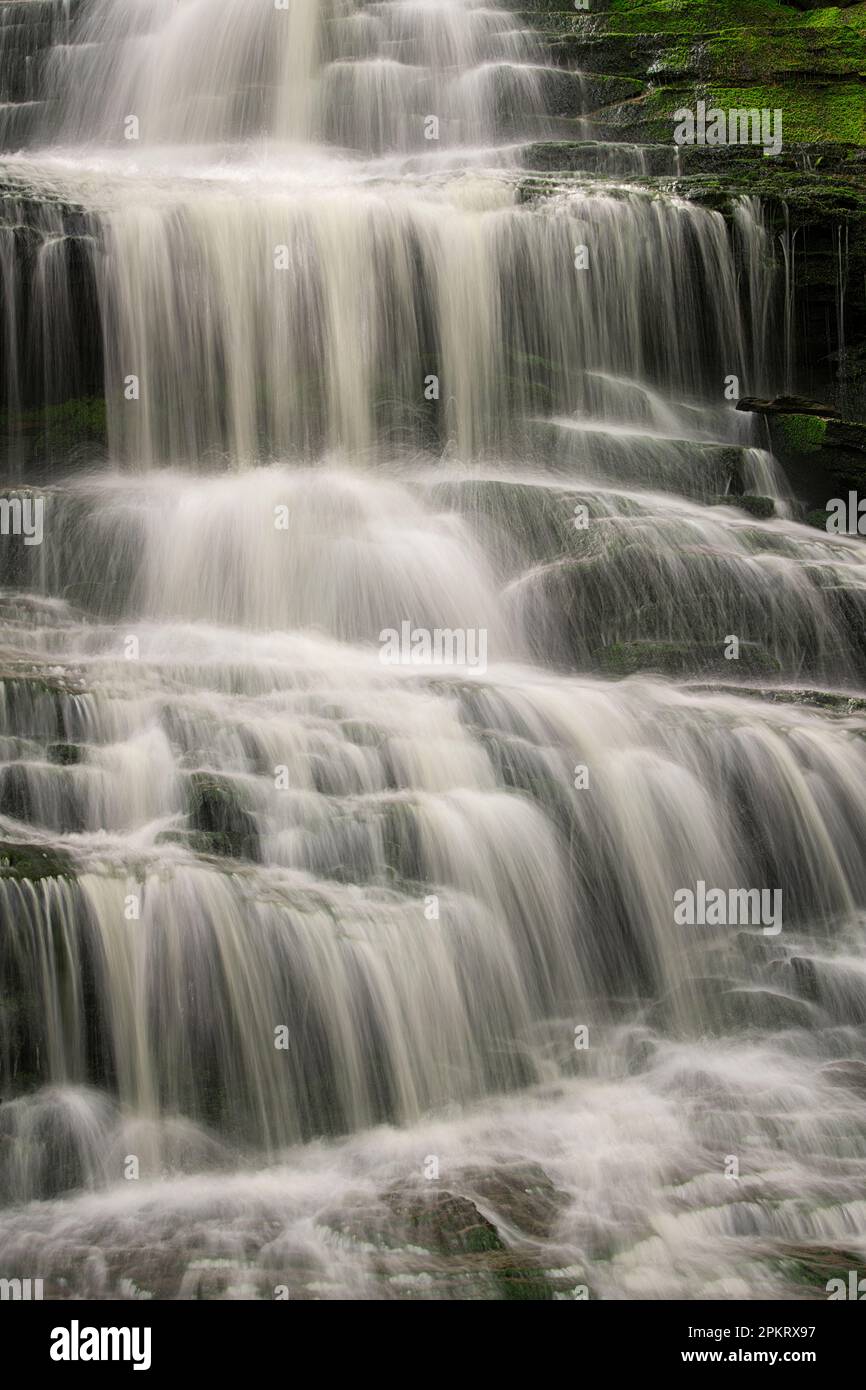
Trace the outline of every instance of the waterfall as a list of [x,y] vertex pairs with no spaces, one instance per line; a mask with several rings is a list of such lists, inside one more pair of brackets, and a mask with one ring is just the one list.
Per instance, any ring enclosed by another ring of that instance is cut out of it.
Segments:
[[[784,473],[733,403],[794,372],[794,245],[787,237],[783,278],[760,200],[741,197],[729,217],[646,177],[643,151],[609,142],[591,173],[528,189],[521,149],[593,111],[590,77],[555,66],[521,14],[464,0],[83,0],[69,12],[43,0],[52,28],[24,131],[0,124],[0,253],[6,518],[39,514],[44,539],[4,533],[0,550],[0,1275],[43,1278],[54,1297],[268,1297],[401,1298],[430,1278],[406,1216],[443,1190],[474,1206],[556,1297],[791,1297],[803,1248],[862,1249],[866,771],[866,567],[860,541],[804,526]],[[727,895],[781,893],[782,920],[679,922],[677,896],[703,885]],[[463,656],[386,659],[384,633],[438,634]],[[105,398],[105,438],[67,446],[61,422]],[[499,1297],[496,1273],[479,1265],[470,1296]]]

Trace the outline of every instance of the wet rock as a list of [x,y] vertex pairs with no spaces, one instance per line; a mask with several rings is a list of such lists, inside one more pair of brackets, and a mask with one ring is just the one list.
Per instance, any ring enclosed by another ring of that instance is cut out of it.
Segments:
[[71,857],[63,850],[38,844],[32,845],[7,842],[0,842],[0,878],[34,881],[52,877],[71,877],[74,873]]
[[816,1003],[819,999],[820,993],[818,976],[814,961],[801,957],[794,957],[788,964],[793,974],[797,991],[806,999]]
[[806,519],[812,525],[826,529],[832,515],[828,508],[832,496],[840,496],[846,500],[848,492],[866,492],[866,423],[841,419],[834,408],[794,397],[780,397],[773,401],[761,401],[746,397],[738,403],[738,409],[755,411],[766,416],[772,449],[785,466],[792,481],[810,509]]
[[844,693],[811,688],[801,688],[779,687],[775,688],[726,686],[713,682],[711,686],[694,685],[695,690],[711,689],[718,693],[736,694],[771,703],[800,705],[844,716],[866,711],[866,699]]
[[189,778],[189,825],[191,830],[204,834],[208,838],[201,843],[208,847],[205,851],[220,855],[258,860],[260,856],[257,825],[254,817],[244,805],[242,791],[231,778],[198,771]]
[[[566,487],[535,486],[510,480],[468,479],[437,483],[431,492],[436,504],[453,508],[469,521],[490,546],[503,573],[514,573],[524,565],[574,551],[585,534],[576,530],[574,524],[574,507],[585,500],[581,493]],[[591,497],[586,506],[591,516]]]
[[540,1239],[549,1238],[562,1213],[569,1204],[568,1196],[557,1189],[549,1177],[539,1165],[528,1164],[517,1167],[504,1167],[491,1170],[475,1169],[465,1170],[461,1175],[461,1183],[471,1195],[494,1212],[497,1221],[517,1228],[527,1235]]
[[711,505],[725,505],[737,507],[760,519],[768,519],[774,516],[776,508],[774,499],[768,497],[744,494],[737,496],[722,496],[712,499]]
[[543,98],[546,108],[551,116],[574,117],[610,103],[628,100],[641,95],[645,84],[632,78],[583,72],[570,72],[560,69],[546,69],[540,74]]
[[358,746],[380,748],[385,740],[385,734],[382,729],[370,722],[357,719],[345,719],[340,722],[340,729],[346,740]]
[[9,441],[13,454],[30,464],[101,457],[107,447],[106,405],[104,399],[97,397],[71,398],[58,405],[0,415],[0,431]]
[[831,1062],[821,1068],[821,1073],[831,1085],[851,1090],[866,1097],[866,1062],[854,1059],[846,1059]]
[[847,1287],[850,1272],[854,1271],[858,1279],[866,1274],[863,1254],[841,1248],[800,1246],[791,1244],[777,1247],[769,1253],[771,1259],[780,1263],[783,1271],[796,1283],[812,1289],[816,1297],[827,1298],[827,1285],[831,1279],[841,1279]]
[[406,1242],[443,1254],[477,1253],[483,1251],[504,1251],[505,1247],[494,1225],[480,1214],[474,1204],[466,1198],[444,1191],[434,1192],[429,1197],[410,1192],[395,1191],[385,1195],[384,1204]]
[[82,762],[86,754],[85,748],[80,745],[69,743],[56,743],[49,746],[46,752],[47,761],[57,765],[65,766],[78,764]]
[[76,669],[64,667],[52,667],[20,659],[11,659],[0,667],[0,683],[19,684],[25,692],[34,696],[44,693],[76,696],[86,693],[86,685],[82,673]]
[[812,402],[805,398],[793,395],[789,396],[782,395],[770,400],[748,397],[741,398],[736,405],[737,410],[768,415],[800,415],[815,416],[825,419],[838,418],[838,413],[833,406]]
[[[599,661],[602,669],[608,674],[622,676],[640,673],[649,673],[673,676],[727,671],[728,665],[718,643],[643,641],[613,643],[599,651]],[[747,675],[777,675],[781,668],[779,661],[764,649],[752,643],[741,643],[738,670]]]
[[[392,1297],[404,1297],[550,1301],[555,1297],[574,1297],[575,1273],[550,1269],[533,1244],[506,1244],[496,1225],[481,1213],[475,1201],[453,1190],[400,1187],[386,1192],[377,1203],[360,1203],[357,1208],[329,1214],[320,1221],[342,1236],[378,1250],[372,1261],[373,1271]],[[566,1199],[535,1164],[508,1169],[468,1170],[458,1176],[477,1196],[478,1204],[496,1206],[506,1224],[538,1239],[549,1230],[554,1216]]]
[[[726,1033],[745,1029],[774,1030],[789,1028],[810,1028],[814,1021],[814,1013],[809,1003],[781,990],[743,985],[738,979],[706,978],[691,981],[671,991],[650,1009],[647,1020],[653,1027],[670,1028],[685,1035],[691,1032]],[[693,927],[694,931],[711,929]]]

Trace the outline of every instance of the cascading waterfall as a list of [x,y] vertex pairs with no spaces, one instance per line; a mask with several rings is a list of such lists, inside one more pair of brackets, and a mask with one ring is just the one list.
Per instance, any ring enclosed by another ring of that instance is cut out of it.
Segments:
[[[628,180],[632,152],[607,151],[620,177],[582,178],[527,202],[518,158],[521,141],[556,128],[567,86],[572,117],[591,108],[587,81],[551,67],[517,15],[456,0],[292,0],[83,0],[44,60],[51,107],[4,159],[0,253],[6,409],[51,404],[104,385],[109,451],[39,479],[43,543],[4,539],[0,560],[0,910],[0,1274],[44,1278],[52,1296],[263,1297],[403,1297],[431,1291],[404,1213],[430,1196],[424,1156],[436,1156],[439,1188],[473,1203],[556,1297],[791,1297],[804,1248],[863,1249],[865,771],[866,574],[861,543],[801,526],[783,474],[724,394],[729,376],[757,395],[790,363],[769,349],[785,311],[759,202],[742,198],[732,219]],[[674,895],[701,882],[722,890],[781,890],[782,925],[680,925]],[[411,629],[484,634],[486,661],[384,663],[381,633]],[[32,504],[38,491],[10,451],[9,498]],[[472,1296],[499,1296],[497,1273],[475,1268]]]

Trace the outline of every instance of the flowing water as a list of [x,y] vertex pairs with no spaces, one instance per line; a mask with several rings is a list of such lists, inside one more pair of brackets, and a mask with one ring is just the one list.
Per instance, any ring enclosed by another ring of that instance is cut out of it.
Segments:
[[[784,293],[759,202],[742,199],[730,220],[631,177],[634,150],[606,149],[607,172],[526,192],[521,146],[592,114],[591,81],[552,68],[517,14],[456,0],[291,0],[90,0],[68,8],[47,2],[55,29],[29,131],[5,156],[0,256],[6,408],[63,401],[98,369],[108,404],[108,457],[80,456],[40,478],[44,542],[2,541],[1,826],[0,1273],[43,1278],[54,1297],[509,1297],[810,1297],[809,1270],[864,1253],[866,765],[864,702],[866,567],[861,543],[802,526],[781,469],[724,394],[731,374],[745,395],[770,391],[786,372]],[[697,886],[782,891],[781,924],[681,925],[674,894]],[[381,633],[404,626],[470,636],[466,660],[383,662]],[[9,496],[35,496],[10,447]],[[773,498],[775,515],[752,515],[742,497]]]

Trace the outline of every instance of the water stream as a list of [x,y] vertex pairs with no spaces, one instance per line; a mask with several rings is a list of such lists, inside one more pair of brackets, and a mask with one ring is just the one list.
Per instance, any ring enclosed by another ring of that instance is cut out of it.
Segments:
[[[866,814],[863,545],[801,525],[783,472],[724,392],[730,374],[748,395],[770,390],[786,370],[784,293],[758,201],[742,199],[732,220],[633,178],[630,151],[607,150],[607,171],[526,195],[522,145],[559,127],[558,91],[589,113],[589,83],[553,67],[516,13],[456,0],[291,0],[85,0],[62,24],[43,74],[51,100],[1,162],[6,195],[0,229],[5,403],[63,400],[85,369],[77,347],[84,294],[108,407],[108,457],[81,457],[43,478],[44,543],[2,543],[0,659],[0,913],[0,1273],[44,1278],[51,1296],[328,1298],[495,1297],[522,1280],[541,1297],[800,1297],[809,1250],[866,1251],[864,1181]],[[679,924],[674,895],[700,883],[726,890],[781,890],[782,923]],[[486,661],[383,661],[382,632],[483,633]],[[500,1249],[449,1267],[441,1231],[423,1253],[431,1203],[443,1222],[470,1211],[495,1226]],[[25,276],[19,252],[24,221],[35,240]],[[772,517],[743,506],[754,495],[774,501]]]

